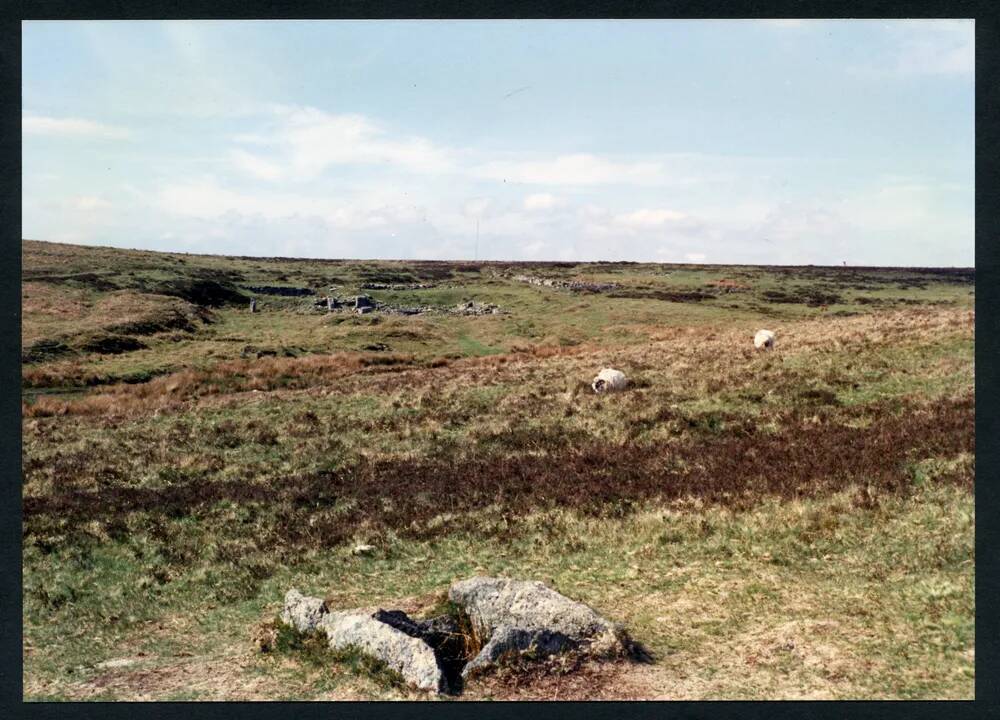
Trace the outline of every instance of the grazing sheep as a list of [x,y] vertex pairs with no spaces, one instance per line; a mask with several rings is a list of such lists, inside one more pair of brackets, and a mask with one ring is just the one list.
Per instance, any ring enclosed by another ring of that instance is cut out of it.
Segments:
[[601,370],[592,382],[592,387],[596,393],[611,392],[620,391],[626,388],[627,382],[626,376],[621,371],[608,368]]
[[754,335],[754,345],[757,350],[771,350],[774,346],[775,334],[773,331],[761,329]]

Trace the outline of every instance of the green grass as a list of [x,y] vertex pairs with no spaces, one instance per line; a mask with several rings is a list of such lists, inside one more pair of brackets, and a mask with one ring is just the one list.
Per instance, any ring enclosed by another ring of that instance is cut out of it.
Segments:
[[[849,495],[788,505],[768,503],[748,513],[662,507],[617,520],[595,520],[564,513],[529,516],[516,541],[489,541],[456,535],[425,542],[395,540],[385,543],[376,557],[360,558],[341,553],[306,555],[295,568],[278,568],[250,599],[219,601],[207,576],[196,582],[170,583],[153,592],[128,592],[137,575],[135,563],[112,557],[77,567],[77,583],[100,582],[68,604],[47,612],[48,622],[26,627],[37,651],[27,657],[26,678],[59,677],[69,693],[97,674],[94,664],[126,653],[144,652],[163,663],[181,653],[210,657],[222,647],[249,646],[248,629],[267,615],[290,585],[321,596],[333,590],[343,607],[391,602],[403,596],[437,593],[454,580],[480,572],[541,579],[625,623],[658,657],[657,674],[683,667],[691,678],[691,697],[768,697],[770,690],[789,691],[791,681],[833,697],[968,697],[972,688],[973,606],[973,502],[969,494],[931,481],[906,499],[888,500],[868,511],[854,506]],[[312,669],[346,660],[291,643],[285,650],[296,671],[284,680],[306,697],[332,688],[305,686]],[[745,673],[720,664],[733,651],[743,656],[768,652],[765,682],[755,689]],[[181,614],[186,628],[168,643],[148,629]],[[57,635],[62,617],[72,617],[79,636],[72,641]],[[787,634],[800,652],[783,655],[768,644],[784,641]],[[831,636],[820,642],[808,628],[826,624]],[[276,661],[263,655],[249,668],[272,667]],[[373,672],[346,657],[350,672]],[[708,683],[701,696],[695,679]]]
[[[358,316],[313,311],[310,298],[263,298],[261,313],[250,314],[241,304],[211,308],[212,322],[141,337],[149,348],[110,356],[83,351],[24,364],[24,680],[26,699],[424,699],[356,654],[337,655],[288,636],[274,653],[255,652],[254,629],[274,618],[289,587],[331,598],[338,607],[406,605],[431,613],[450,582],[478,573],[538,579],[624,623],[657,657],[654,665],[602,670],[570,692],[572,697],[771,698],[970,698],[974,687],[974,455],[923,451],[936,440],[899,430],[899,465],[858,471],[831,454],[799,491],[781,497],[759,489],[782,468],[737,464],[733,499],[691,494],[671,502],[630,489],[635,478],[602,477],[563,505],[518,506],[526,491],[553,492],[579,454],[655,449],[647,480],[665,485],[715,458],[684,454],[744,437],[775,438],[823,443],[825,429],[855,428],[861,444],[890,427],[907,428],[972,396],[974,378],[971,280],[930,271],[593,264],[476,267],[418,263],[304,261],[187,256],[24,242],[25,334],[76,340],[111,320],[95,310],[109,291],[202,277],[242,285],[338,286],[348,295],[369,278],[392,277],[437,284],[430,290],[369,292],[380,300],[445,308],[470,299],[501,305],[505,315]],[[695,302],[612,297],[531,286],[504,276],[519,273],[617,283],[632,293],[693,291],[726,277],[749,289]],[[633,386],[620,396],[594,396],[589,381],[605,365],[624,369]],[[470,684],[464,697],[506,699],[526,691],[499,680]],[[802,302],[771,302],[767,292],[839,294],[825,310]],[[458,472],[453,489],[422,485],[421,464]],[[778,330],[777,351],[756,355],[748,346],[759,326]],[[80,322],[54,317],[48,302],[76,292]],[[973,447],[971,426],[940,439],[940,447]],[[127,511],[108,513],[86,499],[130,497]],[[539,476],[522,478],[512,471],[523,458],[538,459]],[[350,555],[357,541],[377,546],[371,558]],[[437,506],[437,516],[412,519],[408,511]],[[66,503],[64,512],[41,511],[45,502]],[[400,480],[405,494],[381,492]]]
[[487,345],[465,334],[457,336],[457,346],[461,355],[480,356],[497,354],[503,351]]

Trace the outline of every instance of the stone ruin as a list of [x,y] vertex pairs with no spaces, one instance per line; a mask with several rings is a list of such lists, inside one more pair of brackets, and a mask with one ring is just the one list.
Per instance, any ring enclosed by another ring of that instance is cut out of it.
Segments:
[[540,582],[487,577],[475,577],[452,584],[447,595],[458,615],[443,615],[425,620],[413,619],[400,610],[330,610],[323,599],[305,596],[293,588],[286,594],[280,620],[300,632],[324,632],[332,649],[353,649],[383,662],[413,687],[437,693],[458,694],[469,677],[517,658],[541,659],[559,654],[573,654],[597,659],[642,658],[645,654],[620,625],[607,620],[587,605],[571,600]]
[[325,309],[329,312],[344,310],[349,310],[361,314],[366,314],[372,312],[380,306],[368,295],[363,295],[351,296],[346,298],[330,295],[321,297],[313,302],[313,307],[317,309]]
[[465,315],[476,315],[499,314],[503,312],[500,307],[492,303],[480,303],[473,300],[458,304],[455,308],[455,313]]
[[576,292],[607,292],[620,288],[619,284],[615,283],[605,283],[571,280],[572,281],[565,280],[525,275],[512,275],[513,280],[520,282],[537,286],[565,289]]
[[376,311],[386,314],[393,315],[440,314],[461,315],[489,315],[506,314],[507,311],[492,303],[481,303],[477,301],[467,301],[448,308],[443,308],[439,306],[403,306],[378,302],[367,295],[340,297],[331,295],[318,298],[312,304],[313,309],[325,310],[329,312],[352,311],[359,314],[366,314]]
[[431,289],[436,285],[432,283],[387,283],[367,282],[360,285],[361,289],[376,290],[386,290],[401,291]]
[[364,314],[372,312],[376,309],[376,304],[370,296],[364,295],[357,295],[354,300],[354,310],[359,314]]

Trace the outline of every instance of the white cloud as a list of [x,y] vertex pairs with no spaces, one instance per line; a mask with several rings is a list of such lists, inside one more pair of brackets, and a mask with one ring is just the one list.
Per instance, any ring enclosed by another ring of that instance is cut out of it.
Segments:
[[465,216],[472,217],[482,216],[492,206],[493,202],[490,198],[484,197],[478,197],[468,200],[463,204],[462,211]]
[[[618,241],[627,240],[634,244],[659,244],[665,240],[682,244],[689,244],[693,238],[700,242],[709,239],[716,228],[726,224],[727,220],[724,215],[717,215],[712,225],[708,224],[695,215],[671,209],[657,208],[641,208],[636,210],[613,213],[597,206],[583,206],[577,213],[578,230],[585,238]],[[665,251],[672,259],[680,256],[675,247],[670,249],[656,252],[662,256]],[[651,257],[654,251],[650,247],[644,257]]]
[[656,162],[620,162],[588,154],[574,154],[543,160],[507,161],[488,162],[472,169],[473,175],[485,179],[531,184],[546,184],[558,186],[616,184],[637,184],[641,185],[656,184],[663,181],[663,166]]
[[[684,189],[706,184],[733,183],[741,176],[740,168],[776,162],[788,162],[788,158],[766,158],[714,156],[697,153],[656,154],[639,159],[583,153],[548,156],[532,153],[505,152],[488,154],[474,149],[439,145],[424,137],[400,134],[364,115],[353,113],[334,114],[309,106],[269,105],[257,127],[231,136],[232,141],[243,147],[233,149],[229,156],[235,167],[250,177],[272,181],[314,181],[332,167],[354,166],[367,171],[380,169],[418,175],[463,175],[473,180],[558,187],[605,186],[670,186]],[[566,200],[549,190],[527,195],[523,202],[525,210],[541,211],[566,206]]]
[[384,165],[419,173],[445,173],[454,167],[454,161],[451,152],[422,137],[391,135],[388,130],[362,114],[332,114],[310,107],[271,106],[271,113],[276,123],[269,133],[244,133],[233,137],[238,142],[272,147],[274,157],[266,159],[246,153],[240,156],[242,169],[257,177],[261,171],[275,177],[282,175],[291,179],[310,180],[320,175],[332,165]]
[[50,237],[52,242],[71,244],[80,243],[85,243],[93,238],[88,234],[76,231],[54,232]]
[[110,202],[98,196],[89,195],[77,196],[70,201],[70,206],[76,210],[87,211],[91,211],[107,209],[113,206]]
[[534,241],[526,244],[520,247],[523,257],[531,259],[537,259],[541,257],[543,253],[549,248],[548,244],[542,241]]
[[[955,263],[940,241],[945,237],[972,259],[971,193],[920,183],[917,178],[901,178],[842,197],[833,196],[800,202],[773,203],[769,208],[729,215],[729,205],[684,206],[684,211],[672,208],[618,206],[613,209],[594,204],[566,204],[560,213],[525,210],[522,196],[503,200],[487,197],[441,199],[432,190],[416,202],[399,188],[364,187],[345,195],[321,184],[307,192],[284,192],[272,187],[248,189],[211,176],[167,185],[140,198],[116,193],[114,212],[94,212],[106,207],[104,195],[81,195],[50,208],[30,206],[25,213],[29,236],[53,238],[72,228],[80,242],[144,238],[162,250],[190,247],[237,254],[298,255],[306,257],[463,258],[574,260],[656,260],[674,262],[832,263],[873,264],[897,262],[901,246],[941,264]],[[481,236],[477,250],[474,213],[482,209]],[[61,212],[65,222],[54,224],[49,219]]]
[[872,53],[861,62],[846,65],[847,71],[853,74],[881,80],[888,76],[972,76],[975,69],[975,26],[973,20],[912,19],[881,23],[885,32],[885,37],[878,50]]
[[130,131],[124,128],[105,124],[79,118],[58,118],[35,115],[22,115],[22,132],[28,134],[69,137],[96,137],[110,139],[122,139],[130,136]]
[[524,200],[523,204],[525,209],[531,211],[542,211],[555,209],[566,204],[565,200],[549,193],[538,193],[527,196]]
[[231,138],[236,142],[244,144],[259,145],[266,145],[272,142],[272,139],[260,133],[238,133]]
[[579,214],[582,218],[590,220],[600,220],[608,218],[611,212],[604,207],[592,204],[586,204],[579,209]]
[[242,171],[247,173],[256,178],[267,180],[277,180],[283,177],[283,173],[280,167],[276,164],[268,161],[241,149],[236,149],[230,152],[230,156],[235,166]]
[[339,202],[321,195],[262,191],[236,191],[220,185],[214,178],[203,178],[197,180],[164,186],[154,197],[154,205],[159,209],[172,215],[207,220],[219,220],[225,218],[259,219],[268,221],[291,220],[316,220],[331,228],[354,231],[404,224],[420,223],[425,221],[424,209],[415,205],[393,201],[389,196],[377,194],[347,198]]
[[903,30],[895,62],[896,70],[903,74],[972,74],[975,67],[975,55],[974,22],[961,20],[955,21],[932,21],[915,20],[902,23]]
[[934,238],[944,247],[958,248],[963,246],[971,249],[974,244],[974,191],[972,185],[955,187],[953,183],[937,183],[903,179],[899,181],[888,181],[866,193],[858,193],[847,198],[838,206],[838,211],[857,226],[872,229],[886,240],[908,243],[917,238]]
[[220,187],[211,180],[202,180],[193,182],[168,185],[159,192],[156,202],[162,210],[181,215],[204,218],[219,217],[230,212],[253,214],[257,212],[266,216],[266,207],[260,205],[251,197],[238,194]]
[[[111,188],[81,186],[76,196],[56,194],[56,207],[30,206],[24,213],[33,236],[55,238],[63,229],[81,233],[86,240],[144,237],[160,249],[205,247],[217,252],[242,253],[248,241],[251,254],[329,257],[404,257],[599,260],[665,260],[673,262],[805,262],[876,261],[897,251],[879,250],[879,244],[911,247],[926,255],[937,236],[971,244],[971,209],[963,223],[965,188],[931,184],[928,178],[898,174],[857,192],[781,204],[788,196],[777,185],[758,182],[772,159],[674,154],[631,156],[493,154],[437,147],[424,139],[396,137],[361,115],[335,115],[308,108],[274,108],[213,167],[215,175],[185,176]],[[352,169],[322,175],[332,165],[391,163],[396,173],[373,173]],[[548,184],[553,187],[501,187],[498,178]],[[726,200],[729,184],[741,188],[740,202]],[[476,247],[476,219],[481,219],[480,244]]]
[[799,203],[785,202],[775,207],[762,222],[745,230],[745,241],[759,258],[771,258],[770,262],[782,264],[839,264],[844,260],[856,261],[858,248],[852,248],[850,241],[861,236],[860,229],[856,222],[844,214],[839,206],[819,202]]
[[616,217],[616,221],[621,224],[630,227],[638,228],[661,227],[668,223],[675,223],[689,218],[687,214],[667,209],[641,209],[633,212],[620,215]]

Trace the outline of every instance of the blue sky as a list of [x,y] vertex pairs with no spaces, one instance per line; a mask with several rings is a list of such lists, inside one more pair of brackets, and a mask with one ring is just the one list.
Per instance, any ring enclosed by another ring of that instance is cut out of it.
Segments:
[[638,260],[671,262],[920,265],[974,265],[974,22],[952,21],[441,21],[25,22],[23,26],[23,237],[34,239],[188,252],[321,257],[543,260]]

